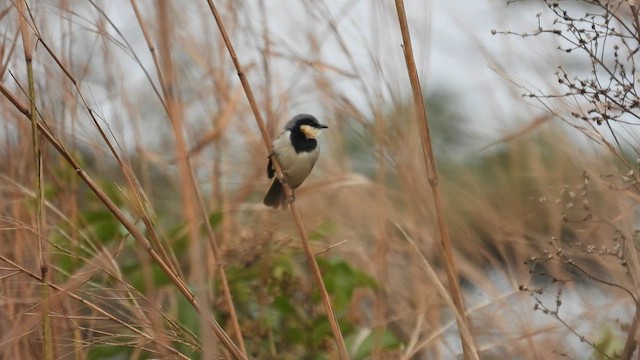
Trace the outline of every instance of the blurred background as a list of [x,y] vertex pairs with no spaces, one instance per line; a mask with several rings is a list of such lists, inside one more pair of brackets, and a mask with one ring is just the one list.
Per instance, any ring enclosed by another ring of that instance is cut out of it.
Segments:
[[[64,159],[73,158],[196,295],[205,308],[252,359],[334,359],[338,355],[290,213],[264,207],[261,200],[267,188],[267,150],[207,1],[27,1],[23,11],[13,1],[0,2],[2,83],[13,96],[28,105],[28,77],[19,18],[29,25],[37,111],[44,125],[64,147],[64,152],[43,140],[44,227],[36,227],[37,194],[31,123],[3,94],[0,105],[0,358],[40,359],[49,345],[55,359],[224,358],[228,355],[197,312],[161,268]],[[456,1],[406,1],[406,6],[416,60],[423,88],[447,220],[474,340],[482,359],[626,358],[635,337],[639,268],[636,245],[638,186],[638,98],[636,94],[637,12],[628,2]],[[321,156],[312,174],[295,194],[352,359],[451,359],[463,356],[455,318],[424,269],[428,263],[446,283],[431,189],[426,176],[395,6],[392,1],[248,1],[215,1],[272,137],[297,113],[311,113],[330,127],[320,136]],[[39,280],[42,253],[48,264],[49,294],[44,294]]]

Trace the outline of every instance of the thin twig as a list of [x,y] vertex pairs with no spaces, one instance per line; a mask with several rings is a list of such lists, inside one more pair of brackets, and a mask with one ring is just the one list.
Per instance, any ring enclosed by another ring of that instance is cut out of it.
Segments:
[[322,250],[315,253],[315,256],[325,253],[345,243],[349,241],[349,239],[345,239],[335,244],[330,245],[330,246]]

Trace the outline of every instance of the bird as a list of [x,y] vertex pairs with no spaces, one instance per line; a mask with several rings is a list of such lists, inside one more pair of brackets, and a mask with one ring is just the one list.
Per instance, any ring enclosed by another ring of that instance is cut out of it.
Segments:
[[275,172],[273,161],[274,155],[280,165],[286,182],[292,191],[300,186],[309,175],[319,156],[319,148],[316,138],[322,129],[329,127],[320,123],[314,116],[307,114],[298,114],[286,123],[283,131],[273,142],[273,148],[267,167],[267,174],[269,178],[273,178],[271,185],[264,198],[263,204],[276,209],[281,206],[285,209],[285,205],[294,198],[287,199],[283,186],[278,177],[274,178]]

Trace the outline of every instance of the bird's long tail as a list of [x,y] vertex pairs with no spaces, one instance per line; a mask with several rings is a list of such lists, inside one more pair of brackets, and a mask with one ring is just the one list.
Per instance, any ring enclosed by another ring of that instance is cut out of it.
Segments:
[[264,198],[263,203],[264,205],[272,207],[276,209],[280,206],[285,204],[286,196],[282,185],[278,179],[275,177],[269,189]]

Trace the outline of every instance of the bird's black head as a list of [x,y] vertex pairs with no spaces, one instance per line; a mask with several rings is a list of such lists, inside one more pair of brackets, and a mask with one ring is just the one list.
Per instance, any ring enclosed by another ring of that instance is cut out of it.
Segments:
[[297,152],[307,151],[311,151],[316,148],[317,144],[316,138],[320,132],[321,129],[328,128],[327,126],[322,124],[314,117],[308,114],[299,114],[294,117],[286,124],[285,129],[291,132],[290,137],[292,144]]
[[300,131],[304,134],[307,139],[314,139],[319,133],[320,129],[328,128],[326,125],[320,124],[318,120],[314,116],[307,114],[300,114],[293,117],[285,126],[285,130],[294,131]]

